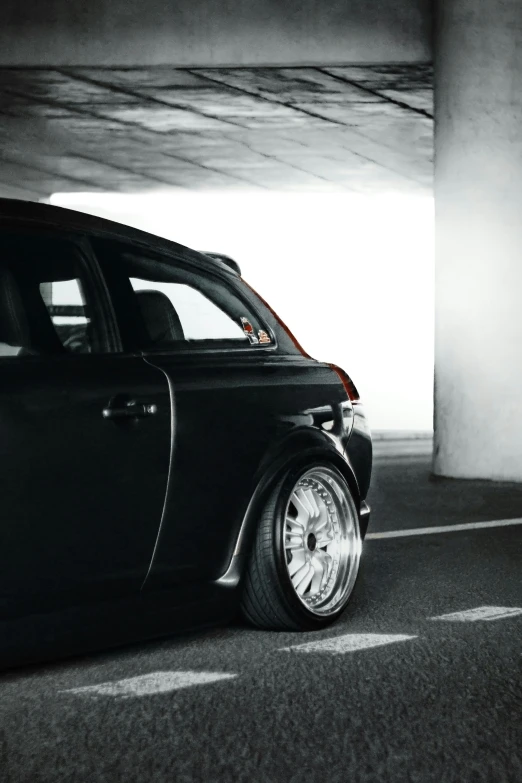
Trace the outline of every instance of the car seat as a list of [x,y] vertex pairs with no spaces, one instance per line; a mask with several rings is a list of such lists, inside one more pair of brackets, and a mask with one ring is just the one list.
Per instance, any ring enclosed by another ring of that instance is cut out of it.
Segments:
[[172,302],[166,294],[157,290],[137,290],[136,294],[140,310],[150,343],[154,345],[185,340],[182,324]]

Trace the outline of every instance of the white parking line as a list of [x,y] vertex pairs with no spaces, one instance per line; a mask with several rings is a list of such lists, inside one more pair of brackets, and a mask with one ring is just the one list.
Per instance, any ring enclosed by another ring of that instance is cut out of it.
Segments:
[[432,620],[440,620],[454,622],[490,621],[495,620],[522,615],[522,608],[512,607],[505,607],[484,606],[471,609],[429,618]]
[[118,696],[125,698],[153,695],[198,685],[234,678],[239,676],[235,674],[189,671],[158,671],[147,674],[121,680],[102,683],[95,685],[69,689],[65,692],[83,695]]
[[290,647],[280,648],[280,651],[317,652],[325,652],[337,654],[343,654],[360,650],[372,648],[417,638],[416,636],[397,634],[347,634],[340,636],[320,641],[316,641],[295,645]]
[[369,540],[390,538],[394,538],[442,533],[471,530],[522,525],[522,518],[515,518],[517,519],[498,520],[482,522],[447,525],[401,530],[389,531],[370,533],[366,535],[365,540]]

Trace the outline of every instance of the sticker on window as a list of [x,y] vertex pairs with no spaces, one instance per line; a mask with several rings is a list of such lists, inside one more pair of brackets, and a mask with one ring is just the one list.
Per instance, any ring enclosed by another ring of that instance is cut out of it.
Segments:
[[264,344],[271,343],[271,339],[267,332],[263,330],[259,330],[258,335],[258,339],[260,344]]
[[245,317],[241,317],[240,320],[242,325],[243,331],[249,340],[250,344],[258,344],[259,340],[255,333],[254,329],[250,322]]

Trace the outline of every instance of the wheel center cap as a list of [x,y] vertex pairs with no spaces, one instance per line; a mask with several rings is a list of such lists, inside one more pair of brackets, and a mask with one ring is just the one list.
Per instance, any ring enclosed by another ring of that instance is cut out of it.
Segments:
[[307,538],[307,545],[310,551],[314,551],[316,547],[316,538],[314,534],[310,533]]

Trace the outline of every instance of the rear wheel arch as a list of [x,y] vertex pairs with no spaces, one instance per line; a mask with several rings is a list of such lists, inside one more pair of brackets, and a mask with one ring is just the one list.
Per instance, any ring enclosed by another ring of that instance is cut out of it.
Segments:
[[[338,469],[347,482],[357,508],[359,508],[361,500],[358,483],[354,472],[348,463],[333,446],[329,447],[321,440],[311,437],[306,448],[301,448],[296,454],[295,443],[286,444],[270,462],[256,486],[242,523],[233,555],[240,555],[246,560],[251,550],[262,513],[265,506],[276,487],[295,473],[296,475],[310,465],[319,462],[329,464]],[[241,571],[244,573],[245,563]]]

